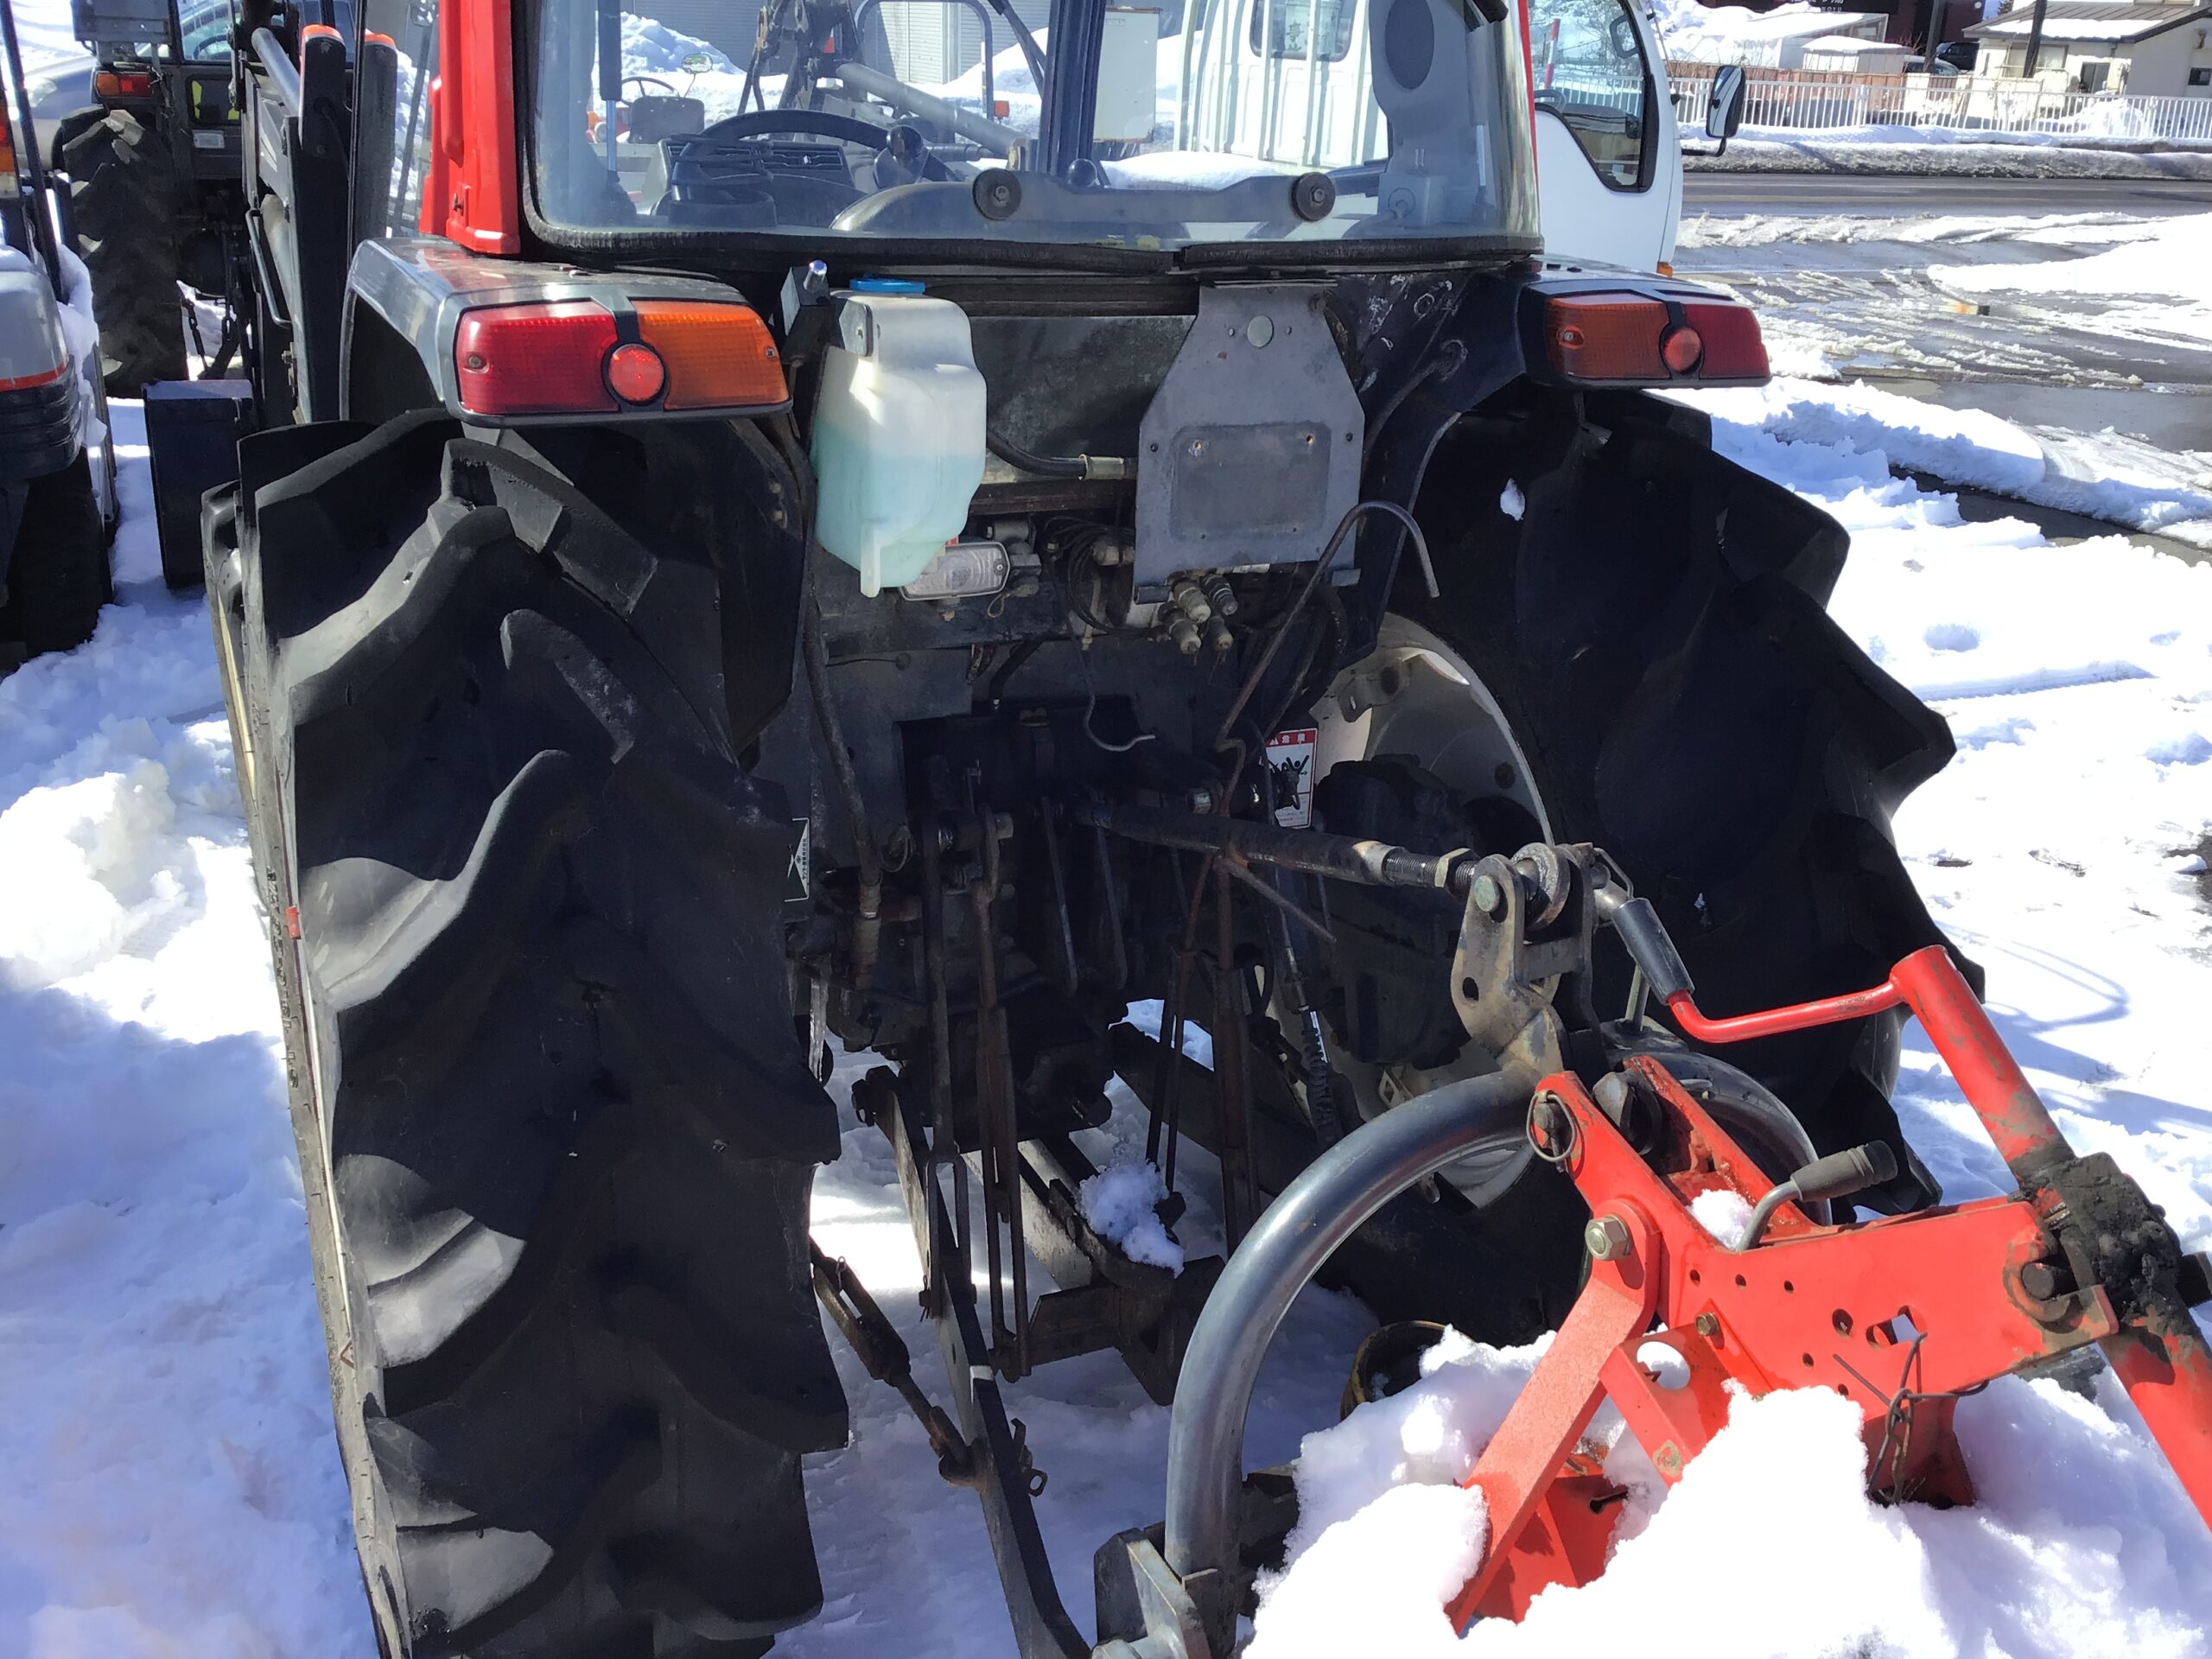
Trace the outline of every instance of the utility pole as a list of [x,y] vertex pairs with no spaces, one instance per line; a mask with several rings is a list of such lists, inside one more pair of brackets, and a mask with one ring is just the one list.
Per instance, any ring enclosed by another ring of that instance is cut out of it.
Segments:
[[2024,75],[2031,79],[2036,74],[2042,40],[2048,0],[2034,0],[2027,50]]

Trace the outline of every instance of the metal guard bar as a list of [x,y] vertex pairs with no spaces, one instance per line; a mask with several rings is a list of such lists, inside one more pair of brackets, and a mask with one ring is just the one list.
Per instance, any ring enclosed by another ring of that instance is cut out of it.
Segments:
[[1181,1579],[1236,1565],[1244,1424],[1255,1382],[1273,1335],[1294,1299],[1340,1243],[1393,1198],[1488,1139],[1522,1135],[1529,1092],[1527,1083],[1501,1073],[1450,1084],[1414,1098],[1363,1124],[1310,1164],[1269,1206],[1238,1249],[1204,1306],[1187,1347],[1171,1417],[1163,1554]]
[[270,30],[264,27],[255,30],[251,39],[255,53],[275,90],[284,105],[286,113],[296,118],[302,111],[303,105],[300,72]]

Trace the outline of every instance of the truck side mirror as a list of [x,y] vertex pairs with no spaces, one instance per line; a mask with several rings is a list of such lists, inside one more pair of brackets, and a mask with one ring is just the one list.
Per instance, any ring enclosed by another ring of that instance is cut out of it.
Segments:
[[1747,92],[1745,71],[1738,65],[1722,65],[1716,69],[1706,124],[1706,136],[1719,141],[1725,150],[1726,142],[1735,135],[1741,126]]

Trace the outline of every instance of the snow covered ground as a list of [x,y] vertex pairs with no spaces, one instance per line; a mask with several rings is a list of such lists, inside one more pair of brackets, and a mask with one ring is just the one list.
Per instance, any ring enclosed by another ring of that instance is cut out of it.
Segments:
[[2145,343],[2202,348],[2212,336],[2212,213],[2162,219],[2138,228],[2114,226],[2092,239],[2109,242],[2101,251],[2076,258],[2059,258],[2012,265],[1936,265],[1929,276],[1942,289],[1985,300],[2009,301],[2021,296],[2054,297],[2094,308],[2100,331]]
[[254,895],[207,618],[195,596],[172,598],[161,584],[138,406],[114,403],[124,519],[116,554],[118,601],[78,652],[35,660],[0,683],[0,1654],[39,1659],[364,1659],[372,1652],[352,1554],[284,1095],[264,924]]
[[[2027,216],[1769,213],[1692,217],[1681,228],[1676,264],[1685,273],[1728,286],[1758,305],[1776,372],[1832,387],[1809,402],[1800,387],[1766,397],[1760,419],[1805,437],[1855,433],[1862,442],[1881,442],[1895,463],[1947,481],[2212,549],[2212,213],[2183,213],[2157,219],[2095,212]],[[1940,388],[1953,408],[1930,406],[1927,396]]]
[[[116,405],[125,507],[116,605],[89,645],[0,680],[0,1652],[49,1659],[365,1659],[372,1651],[352,1558],[283,1100],[275,1005],[204,616],[160,586],[137,410]],[[1937,918],[1987,969],[1993,1011],[2077,1146],[2114,1152],[2195,1249],[2212,1244],[2212,1106],[2203,1090],[2203,1009],[2212,1002],[2212,573],[2115,538],[2054,548],[2022,522],[1962,522],[1954,500],[1891,475],[1892,460],[2001,473],[2021,460],[2000,423],[1931,426],[1925,406],[1811,381],[1705,397],[1724,450],[1835,512],[1855,541],[1834,611],[1878,660],[1950,718],[1961,753],[1900,815],[1899,842]],[[2107,1381],[2092,1402],[2047,1383],[2005,1385],[1961,1406],[1960,1422],[1986,1502],[1970,1511],[1876,1510],[1861,1497],[1850,1426],[1829,1402],[1791,1395],[1749,1408],[1666,1501],[1623,1446],[1637,1532],[1599,1585],[1548,1597],[1525,1626],[1478,1628],[1470,1651],[2034,1656],[2212,1652],[2212,1546]],[[1463,1573],[1480,1522],[1452,1487],[1532,1357],[1460,1349],[1422,1387],[1312,1441],[1306,1550],[1261,1617],[1258,1654],[1421,1653],[1451,1638],[1423,1605]],[[939,1481],[918,1425],[841,1353],[855,1429],[847,1449],[810,1459],[810,1498],[829,1597],[823,1618],[779,1646],[790,1655],[995,1659],[1010,1648],[975,1500]],[[1158,1518],[1166,1421],[1109,1356],[1054,1365],[1007,1392],[1049,1483],[1039,1514],[1069,1611],[1090,1627],[1090,1554],[1111,1531]],[[920,1275],[881,1136],[856,1128],[817,1185],[815,1230],[906,1326],[925,1385],[941,1393],[911,1298]],[[1285,1325],[1256,1398],[1247,1451],[1255,1463],[1282,1460],[1332,1421],[1351,1351],[1371,1322],[1349,1299],[1312,1292]],[[1901,1090],[1908,1132],[1954,1198],[1999,1191],[2004,1172],[1916,1033]],[[1193,1255],[1218,1247],[1202,1192],[1176,1241]],[[1088,1149],[1102,1163],[1136,1130],[1128,1102]],[[1331,1618],[1365,1607],[1372,1621],[1324,1647]]]

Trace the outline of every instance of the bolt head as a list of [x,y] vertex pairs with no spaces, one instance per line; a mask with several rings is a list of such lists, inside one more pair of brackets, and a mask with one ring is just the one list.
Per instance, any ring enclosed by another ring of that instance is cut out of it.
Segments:
[[1477,875],[1471,885],[1471,896],[1478,910],[1492,919],[1497,918],[1504,908],[1504,897],[1501,886],[1493,876],[1484,874]]
[[1617,1217],[1607,1215],[1594,1218],[1586,1225],[1584,1236],[1586,1249],[1593,1259],[1599,1261],[1611,1261],[1625,1256],[1630,1249],[1629,1234],[1624,1224]]
[[1718,1338],[1721,1328],[1716,1315],[1708,1312],[1700,1314],[1696,1318],[1694,1328],[1700,1336],[1710,1341]]
[[2027,1295],[2037,1300],[2049,1300],[2056,1295],[2057,1288],[2056,1276],[2050,1264],[2041,1262],[2030,1262],[2020,1268],[2020,1284]]

